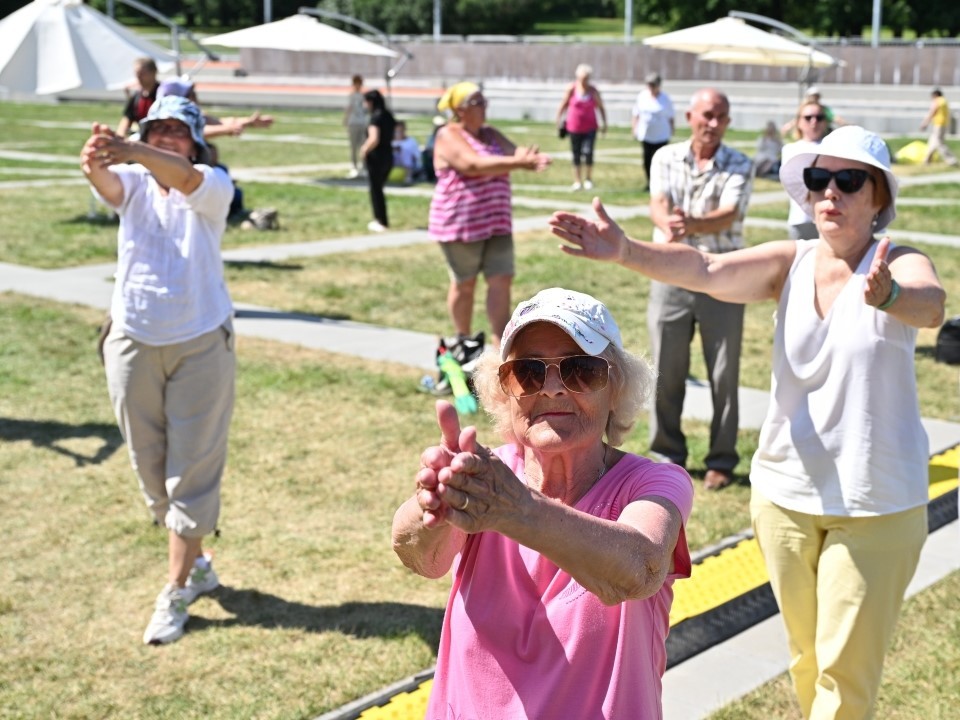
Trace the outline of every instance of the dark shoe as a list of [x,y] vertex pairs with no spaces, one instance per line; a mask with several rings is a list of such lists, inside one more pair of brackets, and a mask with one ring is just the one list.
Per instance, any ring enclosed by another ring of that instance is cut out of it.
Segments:
[[704,486],[706,490],[715,491],[725,488],[733,482],[733,474],[727,471],[708,469],[705,474],[704,479]]

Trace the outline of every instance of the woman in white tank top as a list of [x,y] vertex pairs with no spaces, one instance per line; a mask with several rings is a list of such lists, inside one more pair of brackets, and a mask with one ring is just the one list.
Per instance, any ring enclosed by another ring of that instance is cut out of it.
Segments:
[[814,219],[820,237],[806,241],[779,241],[714,256],[682,244],[656,244],[629,239],[596,200],[597,221],[568,213],[556,213],[551,222],[555,234],[570,243],[562,249],[572,255],[617,262],[652,278],[730,302],[777,300],[770,406],[751,469],[753,525],[788,634],[793,682],[804,718],[870,718],[880,682],[883,658],[927,532],[928,442],[920,420],[913,361],[917,328],[941,326],[946,295],[928,256],[876,237],[894,218],[897,181],[890,168],[890,152],[880,137],[857,126],[845,126],[826,136],[818,147],[785,147],[780,177],[789,195]]

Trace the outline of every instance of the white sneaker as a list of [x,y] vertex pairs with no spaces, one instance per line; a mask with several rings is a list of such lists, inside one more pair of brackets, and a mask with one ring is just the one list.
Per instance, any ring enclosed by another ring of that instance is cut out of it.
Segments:
[[168,644],[178,639],[184,634],[184,627],[189,617],[187,610],[187,602],[183,595],[183,589],[171,584],[167,584],[157,597],[154,612],[143,636],[143,643],[148,644]]
[[212,566],[212,553],[204,553],[202,558],[197,558],[182,591],[182,595],[187,604],[194,602],[201,594],[209,593],[219,587],[219,581],[217,575]]
[[584,190],[589,190],[593,189],[594,186],[591,180],[588,179],[584,181],[583,186]]
[[578,181],[577,181],[572,184],[571,189],[573,191],[578,191],[582,189],[583,187],[582,183]]
[[355,179],[360,176],[360,172],[357,168],[353,168],[347,173],[346,178],[349,179]]
[[369,231],[379,233],[384,232],[387,228],[376,220],[372,220],[368,225],[367,228]]

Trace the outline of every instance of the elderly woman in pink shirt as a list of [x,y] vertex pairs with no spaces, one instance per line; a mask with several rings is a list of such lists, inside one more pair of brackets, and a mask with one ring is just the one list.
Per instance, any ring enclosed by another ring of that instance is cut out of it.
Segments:
[[683,529],[692,507],[692,483],[683,469],[618,450],[652,388],[653,376],[648,364],[624,350],[618,328],[606,307],[588,294],[553,287],[520,304],[506,327],[500,352],[485,352],[473,377],[480,397],[507,443],[493,451],[479,444],[475,428],[460,429],[454,407],[440,400],[437,407],[442,443],[423,452],[414,495],[399,508],[393,522],[393,547],[404,564],[425,577],[438,578],[453,569],[453,585],[444,618],[434,683],[426,717],[432,720],[471,718],[625,718],[645,720],[661,718],[661,686],[674,578],[690,576],[690,558]]

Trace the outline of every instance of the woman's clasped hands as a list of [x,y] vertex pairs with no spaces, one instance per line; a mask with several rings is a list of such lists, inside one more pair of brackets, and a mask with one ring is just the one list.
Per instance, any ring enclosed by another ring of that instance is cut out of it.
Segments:
[[421,455],[421,468],[416,475],[417,501],[423,513],[423,526],[433,529],[448,523],[466,532],[477,532],[493,528],[518,511],[524,496],[524,486],[505,464],[487,448],[479,444],[475,427],[460,428],[459,420],[455,407],[446,401],[438,401],[436,405],[438,423],[441,430],[441,445],[428,447]]

